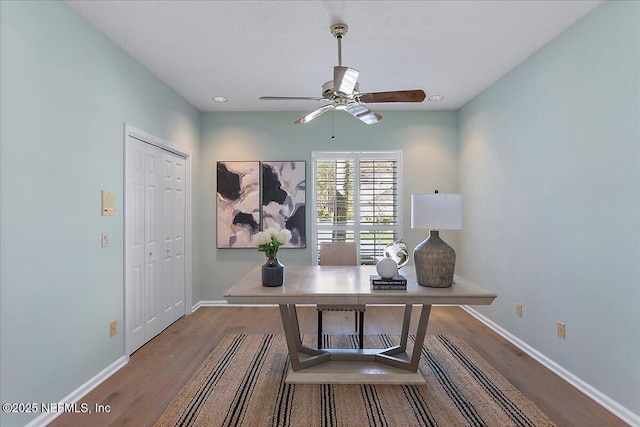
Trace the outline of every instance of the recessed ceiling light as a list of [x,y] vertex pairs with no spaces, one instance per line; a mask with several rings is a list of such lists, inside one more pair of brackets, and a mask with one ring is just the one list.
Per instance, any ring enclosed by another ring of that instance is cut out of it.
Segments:
[[433,95],[428,98],[429,101],[440,101],[444,99],[444,96],[440,95]]
[[222,103],[227,102],[227,98],[220,96],[216,96],[212,98],[214,102]]

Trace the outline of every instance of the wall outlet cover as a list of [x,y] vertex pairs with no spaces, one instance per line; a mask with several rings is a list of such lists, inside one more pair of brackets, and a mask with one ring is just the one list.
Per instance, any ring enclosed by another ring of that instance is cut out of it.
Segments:
[[563,339],[565,339],[566,327],[565,323],[559,322],[557,324],[557,336]]

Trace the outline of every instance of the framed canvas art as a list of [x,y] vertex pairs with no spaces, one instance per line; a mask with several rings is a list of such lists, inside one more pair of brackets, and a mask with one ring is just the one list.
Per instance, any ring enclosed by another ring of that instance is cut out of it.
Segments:
[[287,228],[292,232],[292,240],[282,247],[297,248],[306,248],[306,224],[305,220],[306,196],[306,161],[263,161],[261,165],[262,175],[262,228],[266,229],[272,227],[280,229]]
[[253,248],[252,241],[253,236],[260,230],[260,161],[217,161],[217,248]]

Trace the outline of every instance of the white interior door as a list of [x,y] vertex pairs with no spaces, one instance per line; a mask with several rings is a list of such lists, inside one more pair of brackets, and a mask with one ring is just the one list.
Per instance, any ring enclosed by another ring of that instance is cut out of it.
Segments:
[[161,201],[163,205],[161,216],[162,246],[162,298],[160,302],[165,322],[171,324],[185,313],[185,273],[184,250],[185,214],[185,159],[172,153],[165,151],[161,153],[162,175],[162,194]]
[[186,279],[185,250],[186,208],[185,188],[186,175],[185,158],[131,136],[127,135],[125,154],[125,336],[127,355],[132,353],[171,324],[185,313]]

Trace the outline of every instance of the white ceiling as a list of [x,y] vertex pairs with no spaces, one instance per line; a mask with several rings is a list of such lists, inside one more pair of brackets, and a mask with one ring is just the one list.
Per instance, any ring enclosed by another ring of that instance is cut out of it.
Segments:
[[[333,23],[346,23],[350,28],[342,43],[343,65],[358,69],[361,93],[422,88],[428,95],[444,95],[444,101],[413,104],[369,104],[370,108],[379,111],[394,109],[447,110],[459,108],[601,3],[601,0],[548,1],[544,0],[452,1],[192,1],[135,1],[67,0],[68,4],[154,74],[201,111],[285,111],[312,110],[322,105],[316,101],[258,101],[259,96],[321,96],[321,84],[332,79],[333,66],[337,65],[337,42],[328,29]],[[225,104],[214,103],[211,98],[217,95],[230,99]]]

